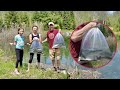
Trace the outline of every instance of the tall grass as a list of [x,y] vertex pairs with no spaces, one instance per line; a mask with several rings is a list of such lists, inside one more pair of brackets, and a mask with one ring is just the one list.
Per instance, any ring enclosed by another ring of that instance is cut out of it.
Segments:
[[1,33],[0,34],[0,38],[1,42],[0,40],[1,44],[0,42],[0,47],[4,52],[6,54],[3,54],[7,57],[9,57],[12,53],[14,56],[14,49],[13,48],[15,47],[11,47],[9,44],[9,43],[14,41],[14,37],[17,33],[17,29],[11,28],[10,30],[6,30]]
[[117,48],[115,38],[111,36],[107,36],[109,37],[106,37],[106,40],[111,51],[111,52],[115,52],[116,48]]

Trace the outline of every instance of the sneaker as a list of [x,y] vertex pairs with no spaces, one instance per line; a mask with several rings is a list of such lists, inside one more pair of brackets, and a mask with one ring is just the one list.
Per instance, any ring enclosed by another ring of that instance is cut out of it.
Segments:
[[57,71],[57,68],[55,67],[52,68],[54,69],[52,70]]
[[42,68],[40,69],[45,71],[46,69],[44,67],[40,67]]
[[14,74],[18,74],[16,75],[20,74],[18,71],[18,70],[13,71],[16,73]]
[[57,68],[57,72],[59,73],[60,72],[60,68],[58,66]]
[[29,72],[29,70],[28,68],[26,72]]
[[34,66],[38,69],[39,69],[38,65]]
[[45,68],[41,66],[37,67],[39,66],[36,66],[37,69],[45,70]]

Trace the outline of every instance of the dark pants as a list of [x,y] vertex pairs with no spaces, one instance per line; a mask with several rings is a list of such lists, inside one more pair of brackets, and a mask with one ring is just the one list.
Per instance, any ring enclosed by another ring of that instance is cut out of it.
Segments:
[[23,50],[19,49],[15,49],[16,53],[16,57],[17,61],[16,62],[16,66],[14,67],[18,68],[18,64],[20,63],[20,67],[22,67],[23,55]]
[[[30,58],[29,63],[33,63],[32,62],[34,56],[34,53],[30,53]],[[40,58],[41,54],[37,54],[37,60],[39,64],[40,62]]]

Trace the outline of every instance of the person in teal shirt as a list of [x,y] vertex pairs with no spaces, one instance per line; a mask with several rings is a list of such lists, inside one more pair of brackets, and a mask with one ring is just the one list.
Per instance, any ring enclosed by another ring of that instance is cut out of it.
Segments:
[[17,62],[16,60],[15,72],[16,74],[20,74],[18,69],[18,65],[20,62],[20,67],[22,67],[23,56],[24,44],[24,35],[23,37],[24,29],[23,28],[19,28],[18,30],[18,34],[14,37],[14,43],[10,43],[10,45],[15,45],[16,56]]
[[16,34],[14,41],[17,42],[16,45],[16,49],[24,49],[24,36],[22,36],[18,34],[17,36]]

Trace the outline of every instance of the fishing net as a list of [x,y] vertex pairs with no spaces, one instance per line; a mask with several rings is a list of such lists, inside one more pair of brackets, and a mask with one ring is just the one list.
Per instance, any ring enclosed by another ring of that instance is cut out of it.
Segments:
[[95,27],[91,29],[87,32],[85,34],[83,37],[80,51],[79,56],[79,57],[78,61],[85,60],[89,61],[94,60],[101,60],[103,58],[113,58],[111,57],[112,55],[112,54],[109,47],[105,37],[98,27]]
[[41,53],[43,50],[42,44],[38,41],[36,40],[34,40],[31,45],[30,49],[30,53]]
[[53,46],[52,48],[66,48],[66,47],[63,36],[62,37],[61,33],[57,33],[57,34],[54,39]]

